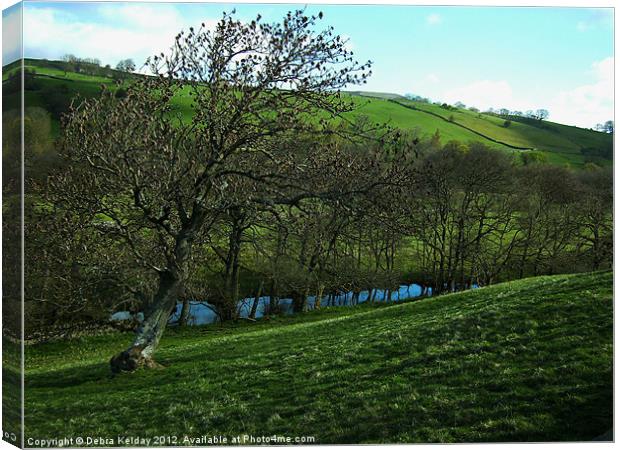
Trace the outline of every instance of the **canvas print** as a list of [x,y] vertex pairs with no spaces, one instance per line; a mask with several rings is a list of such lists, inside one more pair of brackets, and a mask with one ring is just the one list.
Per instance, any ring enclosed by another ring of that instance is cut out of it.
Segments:
[[3,11],[2,129],[3,249],[3,440],[24,448],[613,441],[613,304],[614,8],[223,3],[84,2],[22,1]]

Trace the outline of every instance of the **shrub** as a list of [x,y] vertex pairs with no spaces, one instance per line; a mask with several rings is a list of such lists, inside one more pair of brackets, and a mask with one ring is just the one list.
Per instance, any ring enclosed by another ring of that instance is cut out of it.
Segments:
[[520,154],[522,163],[525,165],[542,164],[547,162],[547,158],[545,154],[540,152],[534,151],[525,151]]
[[116,90],[115,95],[116,98],[121,99],[127,97],[127,89],[121,87]]
[[40,92],[46,108],[55,119],[60,119],[69,109],[71,102],[71,93],[66,83],[59,86],[47,86]]

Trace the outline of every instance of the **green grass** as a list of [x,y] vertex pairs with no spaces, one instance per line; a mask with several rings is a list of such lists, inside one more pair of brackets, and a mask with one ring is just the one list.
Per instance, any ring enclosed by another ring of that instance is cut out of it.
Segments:
[[26,347],[26,437],[126,436],[191,435],[315,436],[317,443],[541,441],[589,440],[612,428],[612,272],[590,274],[537,277],[468,292],[385,307],[367,306],[336,308],[251,324],[215,325],[167,332],[156,358],[168,368],[110,377],[107,359],[128,344],[130,335],[109,335]]
[[405,97],[397,94],[383,92],[363,91],[345,91],[348,93],[353,95],[367,97],[383,99],[394,99],[405,100]]
[[20,346],[10,342],[7,338],[3,338],[2,367],[2,386],[3,390],[2,403],[2,430],[10,435],[4,437],[8,442],[17,443],[11,439],[12,435],[21,439],[21,375],[21,350]]
[[[581,147],[604,147],[612,145],[613,136],[609,134],[546,121],[542,122],[540,127],[513,120],[508,128],[504,126],[505,119],[499,117],[478,113],[464,109],[446,110],[438,105],[398,99],[399,103],[417,108],[424,115],[424,111],[439,115],[445,119],[452,118],[455,123],[463,125],[495,140],[519,147],[525,147],[544,152],[552,163],[567,163],[578,166],[583,164],[583,157],[581,153]],[[478,136],[477,140],[483,141]],[[434,117],[428,113],[428,117]]]
[[[349,114],[349,118],[359,115],[364,115],[374,122],[385,123],[406,130],[416,130],[423,136],[427,137],[439,130],[443,144],[453,139],[464,142],[477,141],[483,142],[491,147],[511,152],[516,151],[506,146],[481,137],[478,133],[504,143],[520,147],[533,148],[546,154],[549,162],[562,165],[566,164],[577,167],[583,166],[584,160],[580,149],[585,147],[604,148],[611,146],[613,137],[608,134],[550,122],[544,122],[544,128],[514,121],[507,127],[503,127],[504,120],[498,117],[477,113],[463,109],[448,111],[437,105],[410,101],[394,94],[373,92],[352,92],[348,94],[359,107],[355,112]],[[97,96],[103,83],[111,88],[114,82],[111,78],[92,76],[58,70],[48,61],[27,59],[26,66],[41,75],[37,79],[41,87],[57,87],[64,84],[72,91],[86,98]],[[181,95],[174,100],[179,111],[187,121],[192,115],[189,95]],[[39,91],[25,91],[25,106],[43,106],[44,102]],[[4,110],[19,107],[19,94],[5,95]],[[7,77],[9,72],[16,69],[16,65],[9,65],[4,72],[3,77]],[[610,166],[611,161],[598,158],[597,163]],[[421,111],[410,109],[402,105],[413,106]],[[56,122],[53,129],[57,134],[59,127]],[[455,123],[447,122],[451,115]],[[470,131],[458,125],[460,124],[476,132]],[[432,116],[429,112],[443,117]]]
[[[372,122],[381,123],[387,123],[392,126],[406,130],[418,130],[420,134],[427,137],[431,135],[438,129],[441,136],[441,140],[444,144],[451,140],[457,140],[463,142],[479,141],[482,139],[478,135],[456,125],[444,121],[430,115],[403,107],[393,102],[381,99],[368,98],[360,96],[351,96],[358,108],[353,112],[348,114],[350,118],[356,115],[366,115]],[[507,147],[489,141],[485,142],[491,147],[509,150]]]
[[105,83],[107,84],[113,82],[110,78],[73,72],[66,72],[59,69],[47,67],[42,67],[34,62],[31,64],[27,64],[24,66],[25,70],[33,70],[38,74],[51,76],[69,81],[79,81],[89,83]]
[[407,101],[402,103],[410,104],[424,111],[429,111],[448,119],[452,116],[455,122],[466,126],[494,139],[516,146],[533,148],[538,149],[538,146],[552,148],[558,151],[566,151],[575,149],[575,145],[571,142],[560,135],[555,135],[549,130],[543,129],[517,122],[512,122],[508,128],[503,125],[505,120],[498,117],[477,113],[462,109],[458,109],[454,111],[447,110],[437,105],[419,103]]

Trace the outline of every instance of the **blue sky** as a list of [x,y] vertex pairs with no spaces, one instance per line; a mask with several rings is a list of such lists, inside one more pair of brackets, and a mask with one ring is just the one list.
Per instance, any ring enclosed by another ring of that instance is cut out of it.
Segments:
[[[543,107],[549,109],[553,120],[588,127],[613,117],[613,10],[584,8],[537,8],[308,5],[307,13],[324,11],[324,25],[333,25],[338,33],[350,38],[350,45],[358,60],[373,60],[373,75],[364,89],[400,93],[413,93],[448,102],[460,101],[481,108],[491,107],[524,110]],[[140,64],[150,55],[166,49],[179,30],[204,21],[214,23],[224,10],[236,8],[241,19],[249,19],[259,13],[267,20],[276,20],[296,5],[224,4],[78,3],[32,2],[24,6],[24,51],[26,57],[57,59],[66,53],[98,58],[114,66],[121,58],[132,58]]]

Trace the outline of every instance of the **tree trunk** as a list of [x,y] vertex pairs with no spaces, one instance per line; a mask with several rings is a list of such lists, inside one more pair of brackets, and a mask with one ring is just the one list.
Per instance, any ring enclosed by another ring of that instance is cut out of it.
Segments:
[[190,302],[188,298],[184,298],[183,300],[182,307],[179,319],[179,326],[186,326],[188,321],[190,309]]
[[157,347],[167,325],[171,309],[176,305],[181,284],[181,277],[173,271],[167,270],[160,273],[159,287],[153,302],[146,315],[145,319],[138,329],[134,341],[130,347],[124,351],[111,358],[110,365],[113,373],[118,373],[122,371],[133,371],[141,367],[155,368],[161,366],[153,360],[154,351]]
[[304,310],[304,306],[305,300],[304,294],[298,291],[295,291],[292,296],[292,300],[293,312],[296,313],[302,312]]
[[221,322],[231,321],[237,319],[238,315],[237,314],[237,304],[233,299],[229,298],[223,298],[221,303],[218,306],[218,310]]
[[593,272],[599,269],[601,264],[602,258],[600,255],[600,245],[599,230],[596,225],[593,229],[593,237],[592,241],[593,255]]
[[529,251],[531,235],[532,233],[532,229],[531,223],[528,228],[528,232],[527,236],[525,240],[525,246],[523,250],[523,252],[520,259],[519,272],[519,278],[523,278],[524,277],[526,261],[527,261],[527,256]]
[[183,272],[185,264],[189,257],[194,237],[195,229],[199,227],[202,217],[199,213],[193,217],[191,226],[185,229],[177,235],[174,251],[174,262],[170,267],[159,272],[159,285],[153,301],[146,312],[145,319],[137,330],[135,339],[131,346],[110,359],[110,365],[113,373],[118,373],[122,371],[134,371],[141,367],[156,368],[161,366],[154,361],[153,356],[167,325],[171,309],[176,306],[184,281]]
[[310,288],[308,287],[306,287],[304,291],[302,303],[302,312],[306,312],[308,309],[308,299]]
[[271,283],[269,301],[269,306],[267,315],[270,316],[276,314],[279,303],[278,288],[277,278],[273,278]]
[[320,284],[316,295],[315,300],[314,309],[320,309],[323,295],[324,285]]
[[249,318],[254,319],[255,319],[256,314],[258,305],[259,304],[263,286],[263,282],[261,281],[257,290],[256,295],[254,299],[250,313]]

